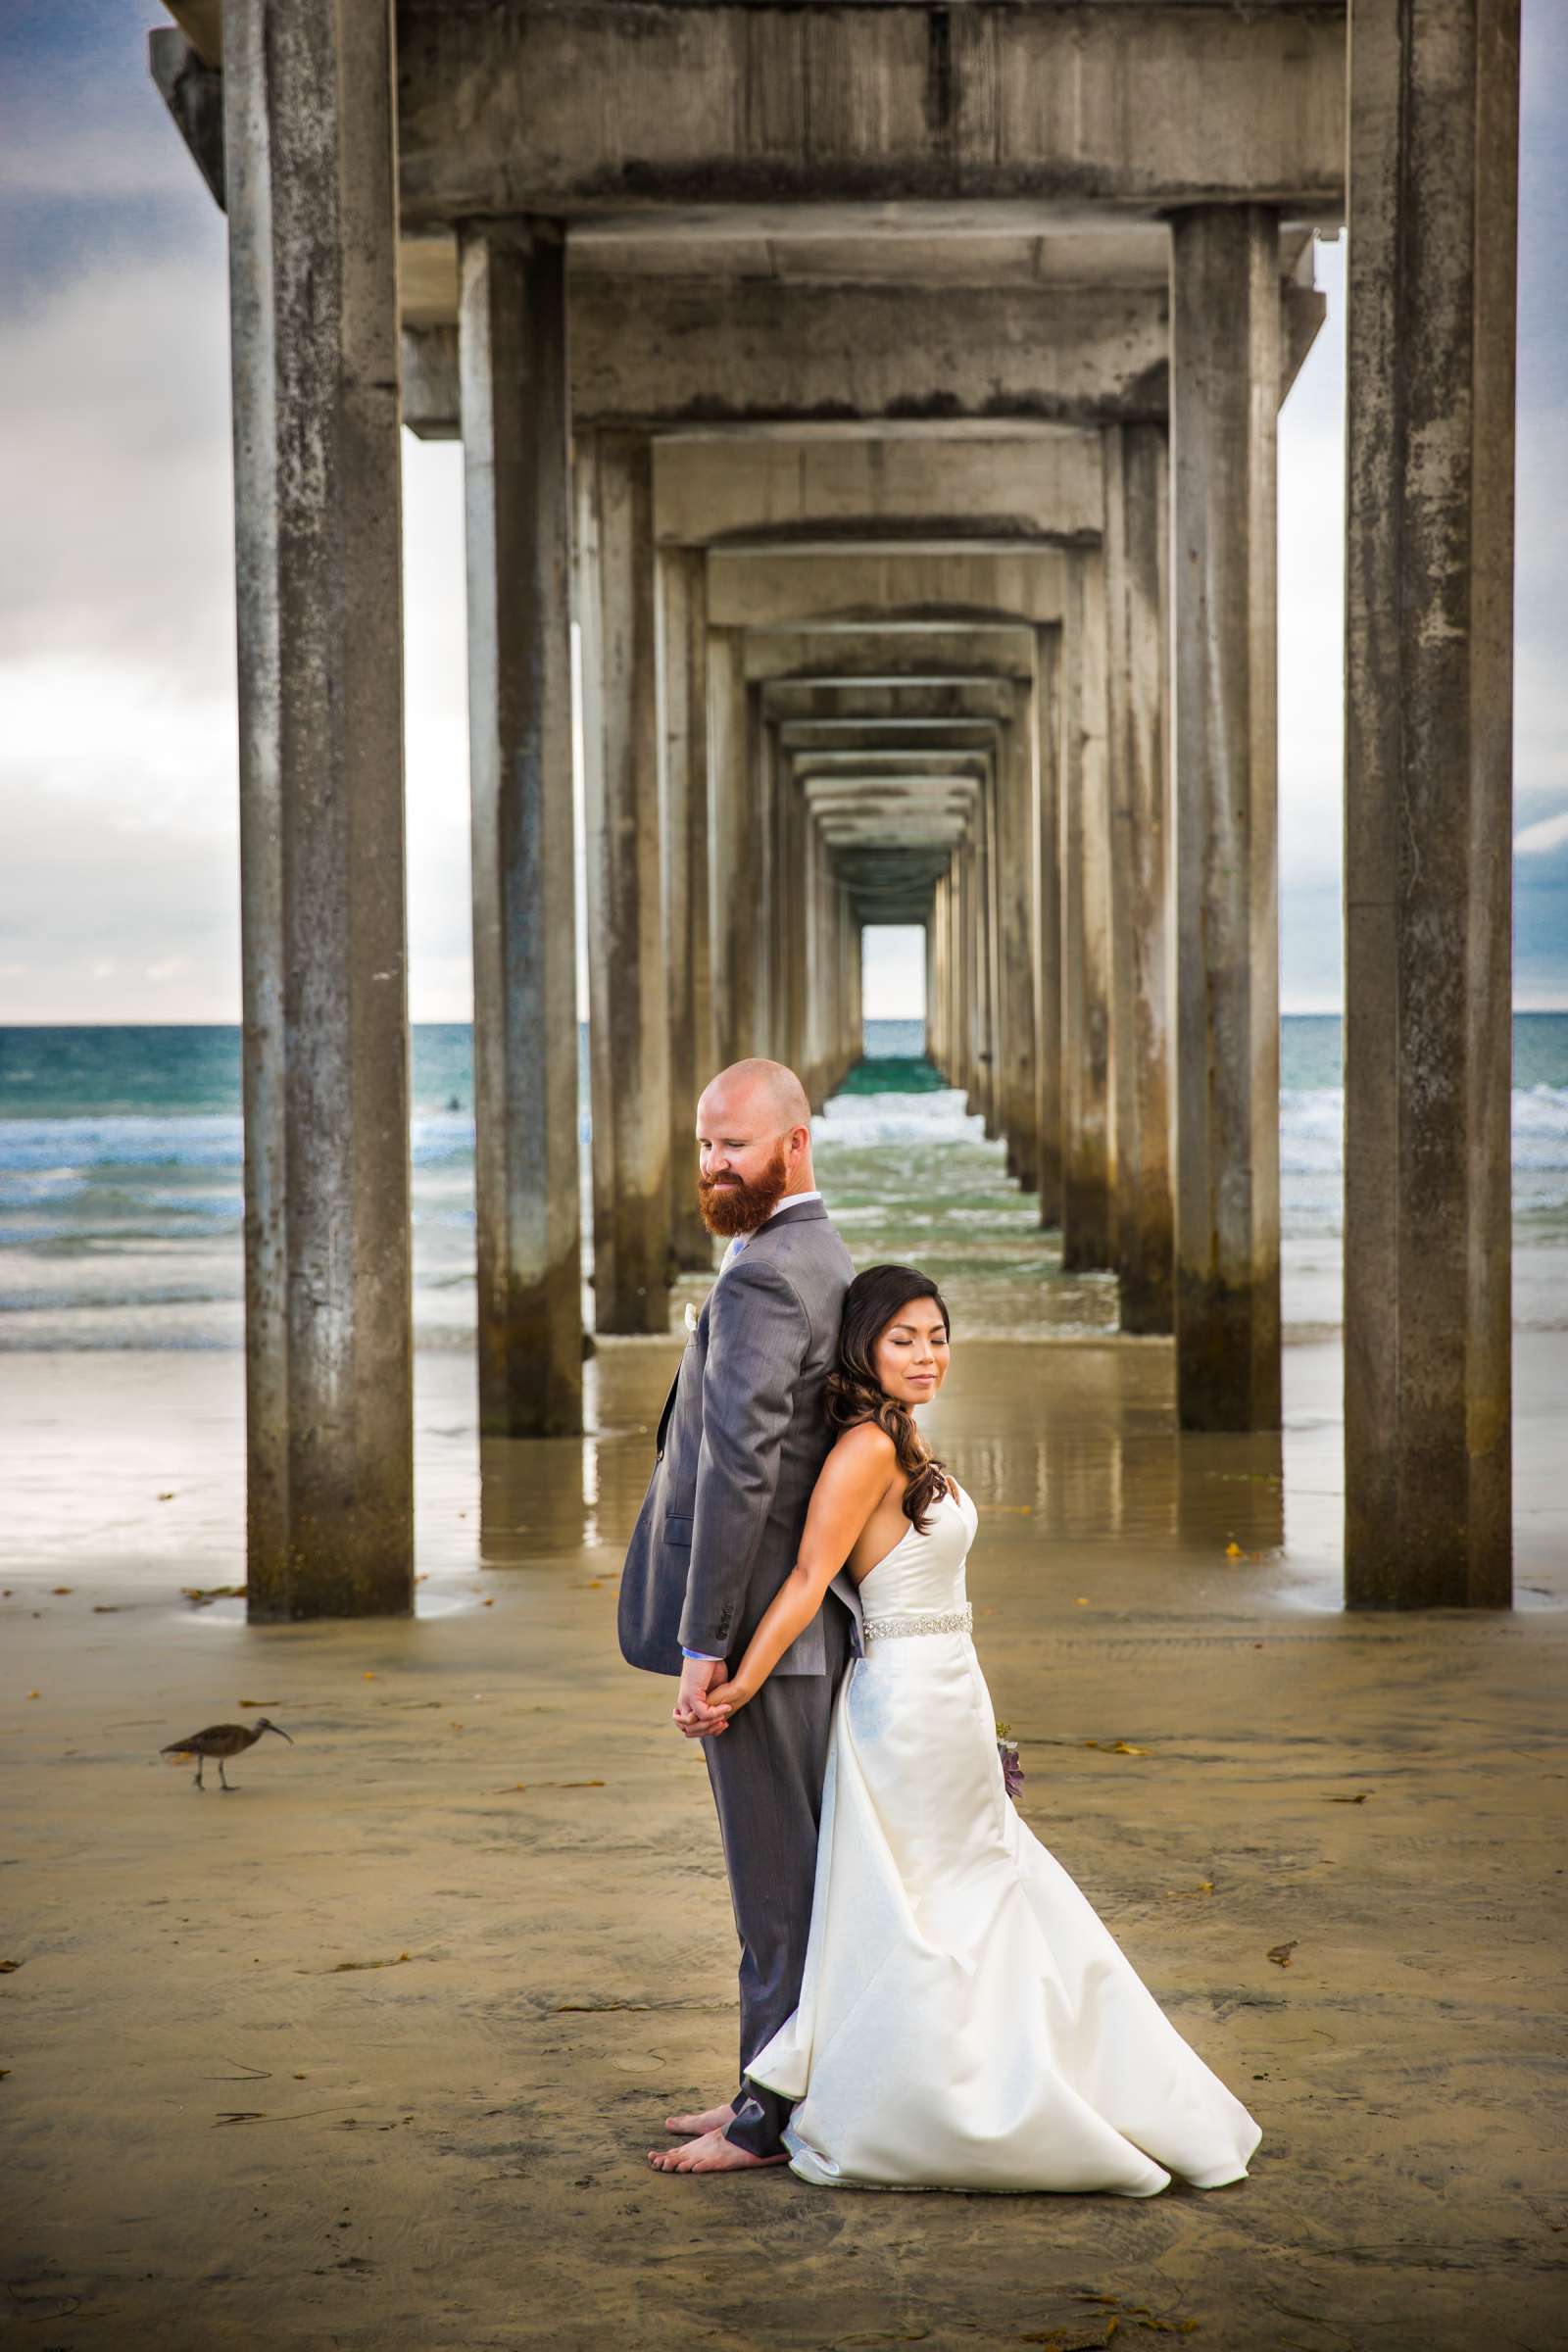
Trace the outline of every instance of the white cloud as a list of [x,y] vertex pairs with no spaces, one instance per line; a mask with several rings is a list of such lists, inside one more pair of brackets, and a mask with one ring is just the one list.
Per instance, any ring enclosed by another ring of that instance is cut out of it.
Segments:
[[1513,847],[1515,856],[1527,858],[1548,854],[1568,843],[1568,810],[1529,825],[1514,836]]
[[[125,0],[95,53],[12,70],[0,133],[0,193],[12,241],[0,403],[0,789],[6,803],[7,861],[0,873],[0,1018],[235,1019],[239,1004],[236,739],[224,226],[146,74],[143,13]],[[1285,1001],[1318,1003],[1338,991],[1343,726],[1343,252],[1331,244],[1316,255],[1331,316],[1282,414],[1280,470],[1280,820]],[[1526,162],[1522,225],[1517,778],[1522,903],[1544,857],[1561,845],[1568,778],[1568,679],[1557,651],[1565,576],[1554,496],[1568,463],[1557,304],[1567,245],[1559,172],[1564,17],[1544,5],[1526,8]],[[468,1008],[468,840],[461,449],[404,441],[406,681],[411,1005],[416,1018],[464,1018]]]

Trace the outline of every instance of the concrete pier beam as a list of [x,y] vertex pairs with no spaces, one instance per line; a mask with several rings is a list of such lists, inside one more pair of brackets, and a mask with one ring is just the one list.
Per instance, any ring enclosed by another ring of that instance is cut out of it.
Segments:
[[1185,1428],[1221,1430],[1275,1428],[1280,1420],[1279,1068],[1276,760],[1276,424],[1281,347],[1276,214],[1262,205],[1211,206],[1179,213],[1172,221],[1172,552],[1177,1013],[1175,1298],[1178,1414]]
[[554,225],[517,223],[466,231],[462,247],[460,311],[472,836],[473,1030],[479,1427],[484,1435],[569,1435],[583,1426],[570,608],[571,573],[564,241]]
[[711,1268],[713,1243],[701,1217],[696,1191],[695,1112],[701,1091],[719,1066],[714,1044],[710,934],[706,561],[701,549],[672,548],[661,551],[658,559],[661,813],[663,842],[663,921],[668,988],[671,1243],[677,1267],[690,1272]]
[[1158,424],[1107,427],[1105,453],[1111,917],[1113,936],[1111,1017],[1115,1150],[1115,1252],[1123,1329],[1142,1335],[1174,1329],[1170,1016],[1173,943],[1170,867],[1167,599],[1169,488],[1167,432]]
[[1062,1265],[1067,1272],[1108,1268],[1115,1262],[1112,1222],[1112,1120],[1110,1027],[1112,958],[1107,737],[1105,563],[1098,547],[1077,556],[1071,574],[1062,660],[1062,766],[1060,802],[1061,980],[1060,1096]]
[[1037,1187],[1041,1227],[1057,1228],[1061,1219],[1061,751],[1063,718],[1060,690],[1061,628],[1054,627],[1035,631],[1034,738],[1032,747],[1038,807],[1034,909],[1036,1026],[1035,1116]]
[[224,135],[230,248],[240,760],[247,1435],[247,1612],[252,1621],[409,1612],[413,1596],[412,1377],[409,1107],[403,809],[401,537],[392,32],[388,8],[324,12],[303,0],[232,0],[225,17]]
[[660,823],[656,607],[650,447],[646,435],[607,431],[579,444],[579,556],[582,581],[590,1072],[592,1103],[595,1323],[603,1333],[663,1332],[668,1326],[671,1264],[669,1055]]
[[1354,0],[1351,15],[1348,397],[1346,1188],[1345,1253],[1346,1597],[1350,1606],[1503,1607],[1511,1601],[1510,1063],[1511,712],[1519,0],[1462,0],[1439,13]]

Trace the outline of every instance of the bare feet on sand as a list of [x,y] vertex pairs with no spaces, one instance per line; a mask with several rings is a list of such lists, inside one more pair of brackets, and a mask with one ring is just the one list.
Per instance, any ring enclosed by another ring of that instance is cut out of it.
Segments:
[[666,2117],[666,2132],[686,2137],[697,2136],[715,2131],[722,2131],[734,2118],[736,2110],[732,2102],[707,2110]]
[[661,2171],[676,2173],[717,2173],[759,2169],[787,2162],[786,2153],[759,2157],[725,2139],[720,2130],[712,2130],[676,2148],[649,2151],[650,2164]]

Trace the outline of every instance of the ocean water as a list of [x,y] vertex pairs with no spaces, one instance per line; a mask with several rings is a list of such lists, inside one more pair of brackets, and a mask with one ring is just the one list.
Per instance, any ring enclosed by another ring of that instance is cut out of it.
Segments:
[[[0,1028],[0,1348],[233,1347],[241,1340],[242,1174],[238,1030],[231,1028]],[[1029,1200],[1006,1182],[1000,1148],[923,1063],[919,1022],[869,1022],[865,1062],[819,1121],[817,1166],[856,1255],[910,1255],[970,1298],[969,1329],[1114,1329],[1114,1285],[1105,1276],[1064,1281]],[[412,1033],[412,1164],[416,1330],[422,1345],[466,1345],[472,1326],[472,1085],[468,1028],[418,1024]],[[1287,1323],[1299,1330],[1339,1323],[1342,1117],[1341,1030],[1338,1016],[1287,1016],[1282,1025],[1282,1207]],[[1568,1328],[1568,1014],[1514,1016],[1513,1161],[1517,1321],[1535,1328]]]

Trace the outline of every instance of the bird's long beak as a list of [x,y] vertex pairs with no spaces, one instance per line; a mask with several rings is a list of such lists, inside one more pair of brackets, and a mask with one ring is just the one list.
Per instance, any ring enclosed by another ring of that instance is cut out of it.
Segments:
[[290,1744],[294,1743],[290,1736],[279,1727],[269,1723],[266,1728],[274,1732],[279,1736],[284,1738]]

